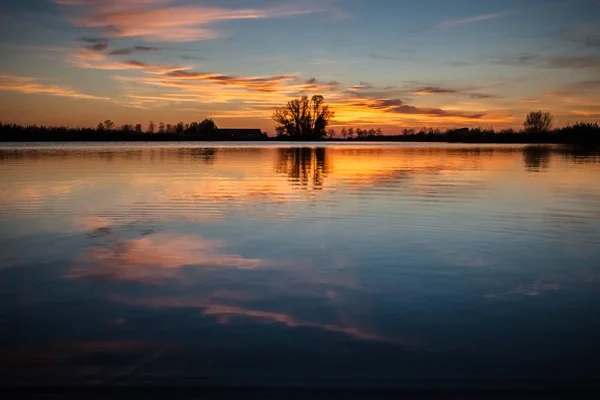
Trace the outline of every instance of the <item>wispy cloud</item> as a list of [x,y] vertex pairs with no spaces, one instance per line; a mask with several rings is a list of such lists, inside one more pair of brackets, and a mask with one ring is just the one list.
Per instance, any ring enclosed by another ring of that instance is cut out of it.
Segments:
[[559,55],[549,56],[532,53],[527,53],[525,54],[504,56],[493,61],[495,64],[513,66],[535,66],[543,68],[570,69],[600,68],[600,55],[595,54],[579,55]]
[[566,37],[574,42],[580,43],[586,47],[591,47],[593,48],[600,47],[600,24],[584,23],[573,27],[572,29],[564,30],[562,32]]
[[119,61],[111,60],[106,54],[89,50],[90,49],[81,48],[73,55],[69,57],[69,61],[73,64],[81,68],[107,70],[112,70],[116,71],[121,70],[139,70],[151,74],[164,74],[178,70],[185,70],[189,68],[182,66],[174,66],[145,63],[137,60]]
[[[261,90],[272,91],[280,84],[295,78],[296,77],[283,75],[281,76],[259,77],[248,77],[230,76],[219,74],[199,72],[193,72],[181,70],[178,70],[165,74],[169,77],[176,78],[182,80],[191,80],[206,81],[222,85],[230,85],[246,87]],[[310,82],[310,84],[314,85],[315,82]]]
[[405,104],[405,102],[399,99],[371,99],[357,103],[366,107],[386,111],[384,112],[391,113],[409,115],[418,115],[442,117],[458,117],[470,119],[478,119],[484,117],[485,113],[472,113],[464,111],[446,110],[435,108],[419,107]]
[[138,52],[151,52],[158,51],[162,49],[161,47],[149,46],[135,46],[130,48],[125,48],[114,50],[113,50],[107,53],[110,55],[129,55]]
[[54,0],[55,2],[77,9],[77,14],[71,17],[72,23],[77,26],[89,28],[100,28],[113,37],[137,37],[147,40],[162,42],[179,42],[212,39],[220,36],[219,32],[209,26],[215,23],[230,20],[255,19],[271,18],[307,14],[322,11],[320,7],[309,6],[298,4],[261,9],[236,9],[213,7],[199,5],[181,6],[175,6],[171,0],[144,0],[122,1],[109,0],[105,1],[95,0]]
[[108,44],[106,43],[95,43],[97,44],[93,44],[82,46],[82,47],[88,50],[99,52],[106,50],[108,48]]
[[454,94],[458,91],[454,89],[450,89],[439,87],[427,86],[429,87],[424,87],[416,89],[417,90],[412,91],[412,94],[419,95],[443,94]]
[[547,61],[547,66],[551,68],[567,68],[571,69],[588,68],[600,69],[600,55],[584,55],[582,56],[559,56],[549,57]]
[[68,97],[80,99],[103,100],[110,100],[107,98],[84,94],[76,91],[70,88],[56,85],[48,85],[37,82],[36,78],[8,75],[0,75],[0,91],[12,91],[31,94],[45,94],[64,97]]
[[81,37],[78,39],[79,41],[91,44],[96,44],[100,43],[104,44],[108,44],[108,43],[110,39],[108,38],[103,37],[83,36],[85,37]]
[[501,97],[496,95],[490,94],[473,92],[471,91],[475,89],[464,89],[453,88],[434,86],[424,86],[411,91],[411,94],[423,96],[434,95],[462,95],[467,96],[473,99],[485,99],[497,98]]
[[496,13],[484,14],[463,18],[459,19],[447,20],[439,23],[437,27],[442,28],[451,28],[459,26],[478,22],[495,19],[499,18],[507,14],[504,12],[498,12]]
[[[430,107],[426,105],[406,103],[401,97],[411,92],[406,89],[391,86],[378,87],[366,82],[351,86],[347,86],[335,81],[326,81],[313,78],[308,79],[294,74],[259,76],[227,75],[213,72],[195,71],[189,66],[151,64],[135,60],[122,61],[113,59],[107,54],[81,49],[73,57],[71,61],[80,67],[119,71],[140,71],[142,76],[114,76],[124,89],[125,103],[133,107],[146,108],[175,103],[218,104],[229,104],[214,117],[248,117],[269,119],[273,108],[280,106],[292,97],[319,93],[324,95],[336,110],[338,122],[367,121],[377,122],[384,120],[400,124],[405,117],[418,118],[428,121],[443,120],[449,123],[464,123],[475,120],[485,123],[498,122],[498,115],[489,120],[487,110],[464,110],[450,102],[449,107]],[[478,94],[469,91],[425,85],[412,91],[424,94],[454,94],[478,98],[489,98],[493,95]]]

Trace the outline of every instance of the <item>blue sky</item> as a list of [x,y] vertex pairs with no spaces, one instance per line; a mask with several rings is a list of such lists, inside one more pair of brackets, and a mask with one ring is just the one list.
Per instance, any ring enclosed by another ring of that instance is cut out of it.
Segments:
[[518,127],[527,111],[541,109],[552,111],[560,125],[582,120],[598,121],[600,113],[600,4],[599,0],[480,0],[441,1],[343,0],[299,1],[276,0],[224,1],[134,0],[19,0],[0,4],[0,120],[8,122],[91,126],[109,117],[119,124],[130,123],[193,121],[212,116],[223,127],[259,127],[272,133],[271,111],[288,99],[304,94],[322,94],[336,111],[334,127],[381,127],[392,134],[406,127],[434,126],[438,127],[469,126]]

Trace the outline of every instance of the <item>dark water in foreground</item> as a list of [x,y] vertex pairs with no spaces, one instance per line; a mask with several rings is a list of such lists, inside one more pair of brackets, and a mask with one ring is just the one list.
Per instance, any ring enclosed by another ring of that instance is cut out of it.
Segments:
[[597,155],[575,154],[558,149],[515,146],[415,145],[331,145],[301,149],[286,146],[213,144],[211,148],[186,144],[87,145],[2,147],[0,157],[0,384],[199,384],[452,385],[589,383],[600,376],[600,159]]

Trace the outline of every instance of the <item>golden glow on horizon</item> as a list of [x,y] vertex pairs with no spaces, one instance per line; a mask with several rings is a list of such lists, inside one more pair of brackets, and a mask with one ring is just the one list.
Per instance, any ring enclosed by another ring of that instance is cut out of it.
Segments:
[[[566,29],[560,47],[569,40],[573,47],[570,53],[558,50],[545,55],[538,46],[527,49],[529,41],[514,43],[514,52],[484,55],[476,45],[468,52],[459,47],[433,53],[434,46],[407,44],[410,48],[394,50],[372,31],[372,53],[353,42],[354,34],[337,17],[347,15],[337,1],[267,2],[249,2],[242,7],[188,1],[158,0],[46,0],[53,3],[54,13],[43,14],[57,26],[64,24],[70,34],[54,37],[49,31],[33,29],[24,45],[19,41],[0,43],[6,53],[6,68],[0,72],[0,121],[27,124],[95,127],[98,122],[110,119],[121,125],[153,122],[186,123],[212,116],[220,127],[256,127],[274,135],[273,110],[302,95],[322,94],[337,114],[332,127],[382,128],[385,134],[398,134],[405,128],[447,128],[466,127],[521,128],[526,113],[540,109],[552,112],[557,126],[600,119],[600,98],[596,70],[600,63],[598,55],[585,50],[595,38],[597,27],[581,21]],[[499,9],[476,12],[466,8],[447,18],[435,18],[435,13],[420,16],[430,20],[430,26],[420,33],[425,43],[450,30],[470,32],[486,24],[495,25],[501,20],[520,18],[520,12]],[[301,41],[298,47],[289,47],[290,33],[300,29],[295,24],[303,17],[314,21],[332,19],[310,31],[324,40]],[[342,47],[339,52],[332,52],[330,34],[348,34],[348,48]],[[513,39],[504,37],[505,31],[491,27],[489,33],[506,45]],[[368,17],[375,18],[389,6],[369,8]],[[21,20],[8,13],[0,15],[9,23]],[[273,39],[273,46],[260,46],[269,36]],[[294,26],[289,32],[280,28]]]

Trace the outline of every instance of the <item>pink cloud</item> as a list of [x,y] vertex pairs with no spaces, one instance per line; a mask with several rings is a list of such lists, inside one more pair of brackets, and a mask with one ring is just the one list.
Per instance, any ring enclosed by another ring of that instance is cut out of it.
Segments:
[[206,26],[219,22],[231,20],[258,19],[306,14],[322,10],[316,8],[303,6],[290,6],[265,9],[234,9],[204,6],[200,5],[186,6],[168,6],[172,1],[166,0],[101,1],[97,0],[53,0],[57,3],[77,8],[84,13],[72,17],[71,21],[77,26],[89,28],[101,28],[106,30],[115,37],[137,37],[152,41],[163,42],[180,42],[212,39],[220,36],[219,32]]

